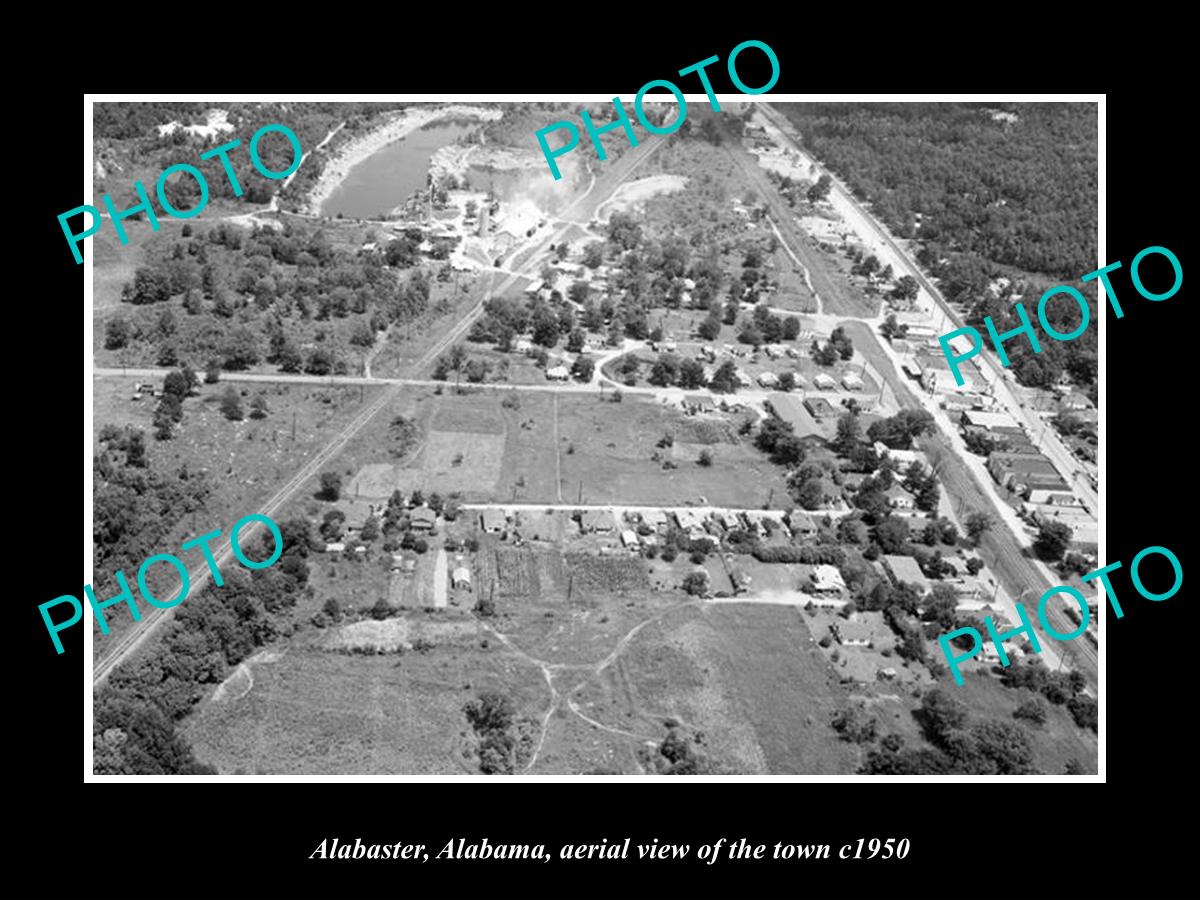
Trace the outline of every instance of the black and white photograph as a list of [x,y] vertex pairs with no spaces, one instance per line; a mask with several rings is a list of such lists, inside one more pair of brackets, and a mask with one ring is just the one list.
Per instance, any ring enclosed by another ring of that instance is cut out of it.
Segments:
[[[91,573],[88,589],[43,606],[47,645],[82,629],[91,671],[89,780],[215,776],[256,780],[341,776],[459,779],[792,776],[854,780],[916,776],[1101,776],[1099,624],[1115,621],[1101,556],[1102,320],[1115,295],[1127,309],[1171,293],[1178,248],[1153,246],[1102,277],[1103,95],[820,101],[725,87],[706,95],[693,75],[676,78],[687,102],[659,86],[615,101],[476,96],[438,98],[90,96],[88,205],[61,217],[64,259],[82,259],[90,327]],[[1139,558],[1147,595],[1171,591],[1171,554]]]

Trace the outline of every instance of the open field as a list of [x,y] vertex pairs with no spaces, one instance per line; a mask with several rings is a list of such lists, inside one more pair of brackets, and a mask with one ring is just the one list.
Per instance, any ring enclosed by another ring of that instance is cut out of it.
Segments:
[[661,736],[663,720],[672,717],[705,733],[707,750],[720,770],[745,774],[815,774],[853,771],[856,750],[839,740],[829,725],[829,716],[844,703],[844,692],[813,642],[800,615],[792,608],[723,603],[698,610],[692,607],[675,612],[643,630],[605,677],[581,690],[575,699],[589,716],[624,730]]
[[426,653],[411,652],[378,656],[346,655],[303,646],[290,649],[274,663],[249,666],[254,684],[240,699],[206,700],[182,728],[198,756],[225,773],[306,774],[461,774],[473,771],[459,757],[463,735],[471,731],[461,707],[483,687],[498,688],[513,698],[519,709],[533,711],[545,701],[546,688],[537,670],[514,659],[501,648],[482,649],[473,633],[451,637]]
[[678,505],[701,502],[703,496],[710,505],[755,506],[770,503],[776,508],[786,508],[788,498],[783,474],[748,443],[715,443],[708,447],[714,463],[706,468],[689,459],[675,463],[677,468],[664,469],[662,463],[650,459],[658,450],[655,445],[665,434],[680,431],[683,438],[694,425],[681,411],[628,396],[622,403],[600,402],[594,397],[564,396],[559,400],[559,429],[565,448],[561,460],[564,498],[576,502],[581,492],[585,503],[642,503],[654,505]]
[[[330,467],[343,472],[350,497],[356,489],[363,498],[385,499],[394,489],[448,492],[461,490],[464,501],[553,502],[557,497],[553,435],[553,397],[543,393],[520,393],[516,404],[503,405],[509,391],[471,386],[456,394],[452,385],[440,388],[412,387],[400,391],[390,408],[382,411],[347,446]],[[399,460],[388,449],[390,424],[398,415],[412,420],[421,432],[408,457]]]

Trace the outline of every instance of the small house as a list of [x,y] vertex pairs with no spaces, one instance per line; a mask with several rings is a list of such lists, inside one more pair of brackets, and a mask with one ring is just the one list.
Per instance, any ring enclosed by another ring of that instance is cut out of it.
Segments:
[[624,547],[629,550],[636,551],[639,546],[638,536],[632,529],[627,529],[621,532],[621,540]]
[[799,510],[795,510],[786,517],[786,522],[788,526],[794,534],[804,538],[814,537],[818,532],[818,528],[816,523],[811,516],[804,512]]
[[502,532],[506,525],[506,518],[502,510],[491,508],[481,510],[480,519],[480,525],[482,530],[486,533],[494,534]]
[[559,364],[547,369],[545,373],[546,378],[553,381],[564,382],[568,380],[570,376],[569,370],[563,364]]
[[864,383],[862,379],[857,373],[848,372],[842,376],[842,383],[848,390],[855,391],[859,391],[863,389]]
[[464,566],[458,566],[453,571],[451,577],[452,588],[470,590],[472,585],[470,570]]
[[437,514],[427,506],[422,506],[413,510],[410,514],[410,528],[415,531],[421,531],[430,533],[434,532],[436,524]]
[[906,489],[898,484],[893,484],[884,494],[891,508],[895,510],[904,511],[913,510],[915,507],[915,500],[912,494]]
[[758,377],[758,381],[761,386],[769,389],[777,387],[779,383],[778,377],[773,372],[763,372]]
[[931,587],[930,583],[913,557],[894,555],[884,555],[882,559],[894,582],[898,586],[903,583],[911,584],[923,594],[927,593]]
[[325,544],[325,552],[330,553],[341,553],[345,551],[345,547],[344,543],[338,542],[334,542]]
[[836,386],[836,382],[831,376],[826,373],[818,373],[813,379],[813,383],[816,388],[820,390],[833,390]]
[[581,517],[581,529],[583,533],[593,533],[610,534],[616,530],[616,521],[610,509],[590,509],[584,511]]
[[846,590],[846,585],[837,567],[832,565],[825,564],[813,565],[810,575],[810,581],[809,590],[817,594],[843,594]]

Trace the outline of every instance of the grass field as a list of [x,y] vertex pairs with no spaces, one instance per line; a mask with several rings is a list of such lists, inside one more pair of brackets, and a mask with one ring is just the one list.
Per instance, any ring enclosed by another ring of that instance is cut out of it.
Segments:
[[644,629],[606,676],[579,693],[578,700],[593,718],[632,732],[663,736],[663,721],[670,716],[705,733],[708,753],[720,769],[745,774],[817,774],[853,771],[857,757],[853,748],[839,741],[828,724],[831,713],[844,703],[844,692],[812,642],[802,618],[793,609],[745,604],[725,604],[699,609],[687,607]]
[[561,467],[564,496],[576,500],[581,482],[583,503],[638,503],[679,506],[705,497],[710,505],[759,506],[769,501],[777,508],[784,508],[789,501],[782,473],[747,443],[714,443],[710,448],[714,464],[707,468],[687,459],[676,464],[678,468],[668,469],[651,459],[663,434],[679,432],[685,437],[695,425],[682,412],[629,396],[621,403],[598,402],[596,398],[573,395],[559,398],[559,433],[573,452],[562,452]]
[[409,652],[379,656],[346,655],[303,646],[292,648],[274,663],[250,666],[253,687],[239,699],[206,700],[183,728],[197,755],[224,773],[298,774],[463,774],[473,771],[459,759],[462,736],[470,730],[461,708],[482,687],[494,687],[513,697],[519,708],[534,711],[545,702],[546,688],[538,672],[499,649],[482,649],[474,632],[439,642],[427,653]]

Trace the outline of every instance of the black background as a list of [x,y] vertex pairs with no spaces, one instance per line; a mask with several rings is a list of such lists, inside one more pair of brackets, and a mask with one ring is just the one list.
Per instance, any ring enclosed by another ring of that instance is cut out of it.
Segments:
[[[1187,286],[1165,303],[1145,302],[1128,286],[1128,262],[1146,245],[1166,245],[1188,266],[1183,222],[1194,202],[1184,125],[1194,116],[1171,69],[1183,59],[1162,43],[1170,27],[1158,21],[1155,35],[1089,33],[1040,17],[998,22],[998,34],[905,34],[885,22],[887,34],[864,38],[865,22],[774,29],[736,20],[703,38],[629,26],[588,39],[573,25],[546,39],[516,37],[469,43],[457,35],[422,41],[416,31],[309,66],[290,47],[313,43],[313,35],[284,42],[266,58],[285,78],[256,66],[224,64],[210,51],[194,62],[110,69],[87,84],[89,90],[115,92],[415,91],[603,92],[630,101],[639,86],[716,53],[722,62],[709,70],[717,93],[734,91],[723,71],[728,50],[748,37],[767,41],[779,56],[782,75],[772,93],[834,91],[1107,92],[1107,261],[1126,263],[1114,279],[1126,316],[1106,315],[1106,559],[1126,562],[1113,579],[1127,615],[1105,621],[1107,787],[1022,781],[900,784],[756,783],[443,784],[83,785],[83,628],[62,633],[67,652],[56,657],[36,607],[56,595],[80,592],[78,493],[91,456],[72,405],[90,364],[90,347],[79,360],[83,267],[74,264],[55,217],[80,203],[83,88],[47,79],[21,103],[20,128],[35,136],[9,162],[10,178],[25,195],[9,213],[7,263],[22,276],[8,300],[21,326],[7,331],[21,373],[9,383],[10,573],[9,607],[24,653],[10,669],[7,695],[22,708],[7,737],[21,757],[15,787],[32,793],[18,806],[22,831],[61,862],[107,860],[95,873],[186,871],[226,888],[231,872],[254,884],[299,875],[310,886],[380,875],[397,890],[460,873],[489,883],[583,890],[608,878],[640,886],[646,874],[701,877],[703,885],[741,885],[768,866],[789,892],[827,884],[851,890],[869,881],[885,886],[920,869],[934,888],[976,891],[1060,856],[1091,872],[1116,844],[1166,841],[1171,833],[1144,804],[1170,809],[1191,766],[1182,729],[1191,724],[1187,649],[1189,580],[1171,600],[1154,604],[1135,595],[1128,579],[1128,561],[1146,545],[1167,545],[1191,573],[1190,543],[1179,522],[1194,500],[1193,330],[1185,324]],[[485,836],[493,843],[598,843],[600,839],[691,843],[743,837],[753,843],[852,843],[861,837],[909,837],[913,849],[904,863],[649,863],[449,864],[309,862],[307,857],[325,837],[441,846],[448,838]],[[750,86],[767,80],[754,49],[739,56],[739,73]],[[1013,890],[1052,888],[1025,882]],[[1036,28],[1038,39],[1012,36]]]

